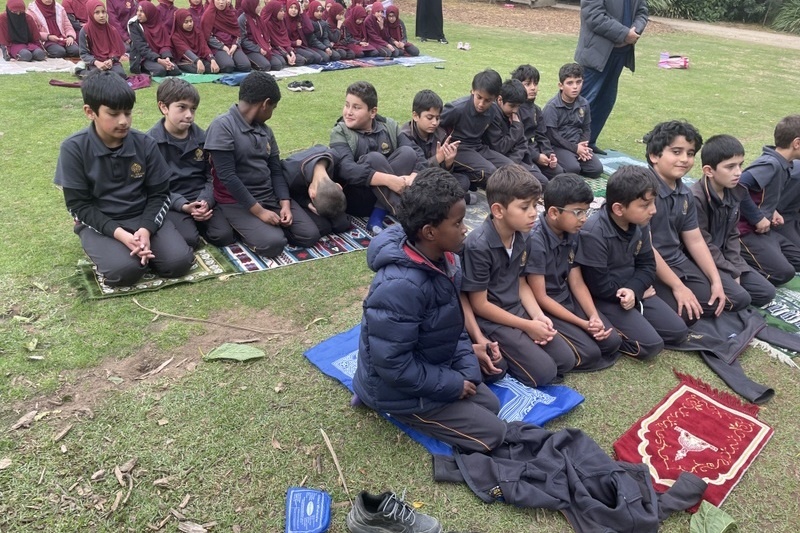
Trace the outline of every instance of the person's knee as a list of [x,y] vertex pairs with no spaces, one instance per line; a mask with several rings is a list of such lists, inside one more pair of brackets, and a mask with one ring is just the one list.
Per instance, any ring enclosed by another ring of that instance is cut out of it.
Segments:
[[648,361],[654,358],[663,351],[665,342],[661,338],[655,339],[651,342],[640,341],[636,341],[638,352],[630,354],[631,357],[640,361]]
[[175,278],[183,276],[189,272],[194,262],[194,253],[192,249],[188,246],[184,247],[178,247],[184,249],[172,250],[169,256],[155,263],[154,262],[155,269],[159,275],[168,278]]
[[286,237],[282,235],[265,235],[260,237],[253,242],[247,242],[248,246],[249,246],[260,255],[270,258],[274,258],[281,254],[284,248],[288,243]]
[[319,240],[321,236],[318,228],[313,224],[308,224],[304,227],[302,232],[293,232],[290,239],[293,245],[306,248],[313,247]]
[[658,332],[662,339],[665,346],[680,346],[685,343],[688,338],[689,330],[685,322],[682,324],[678,324],[677,320],[674,326],[667,330],[662,329]]
[[104,283],[111,287],[123,287],[132,286],[140,280],[146,272],[146,268],[138,261],[131,259],[131,261],[119,264],[102,273],[104,277]]
[[237,240],[233,229],[230,225],[226,224],[219,227],[209,228],[203,237],[211,244],[219,247],[231,245]]
[[770,273],[769,281],[776,286],[779,286],[789,282],[795,277],[795,268],[787,260],[785,264],[777,265],[774,271]]

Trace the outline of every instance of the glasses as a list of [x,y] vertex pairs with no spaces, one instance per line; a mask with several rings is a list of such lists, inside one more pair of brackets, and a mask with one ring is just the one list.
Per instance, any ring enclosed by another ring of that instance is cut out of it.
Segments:
[[562,212],[567,212],[572,214],[579,219],[586,219],[588,216],[588,210],[584,209],[566,209],[562,207],[554,206],[557,209]]

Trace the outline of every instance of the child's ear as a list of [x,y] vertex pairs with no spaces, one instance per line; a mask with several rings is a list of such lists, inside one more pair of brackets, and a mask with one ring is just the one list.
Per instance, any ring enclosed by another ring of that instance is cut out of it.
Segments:
[[370,110],[370,114],[371,118],[375,118],[378,112],[378,108],[376,107],[375,107]]
[[548,217],[552,219],[556,219],[558,216],[560,212],[558,208],[554,206],[550,206],[547,210],[546,213]]
[[495,202],[496,203],[491,204],[490,209],[491,214],[494,218],[501,219],[503,218],[504,210],[503,206],[499,203]]
[[419,120],[420,116],[419,115],[416,111],[412,111],[412,119],[416,121]]
[[159,101],[157,105],[162,115],[166,115],[168,112],[169,107],[161,101]]
[[418,233],[418,237],[424,240],[429,241],[433,241],[435,238],[435,227],[430,224],[426,224],[420,229]]
[[622,216],[623,214],[624,207],[621,203],[617,202],[616,202],[611,205],[611,211],[614,215],[618,216]]
[[702,167],[702,171],[704,176],[709,177],[713,176],[713,173],[714,169],[709,165],[703,165]]
[[86,116],[89,120],[95,120],[96,116],[95,112],[92,109],[88,104],[84,104],[83,109],[84,112]]
[[498,95],[496,99],[497,103],[502,106],[503,105],[503,101],[502,96],[500,96]]

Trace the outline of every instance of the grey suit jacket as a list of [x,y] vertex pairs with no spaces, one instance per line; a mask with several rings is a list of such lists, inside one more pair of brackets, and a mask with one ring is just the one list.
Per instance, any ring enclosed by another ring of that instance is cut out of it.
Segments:
[[[622,20],[625,0],[581,0],[581,23],[579,40],[574,59],[579,64],[602,72],[614,47],[623,44],[629,30],[621,21]],[[642,34],[648,21],[648,13],[647,0],[632,0],[633,26],[638,34]],[[625,66],[634,72],[635,66],[633,48],[631,45]]]

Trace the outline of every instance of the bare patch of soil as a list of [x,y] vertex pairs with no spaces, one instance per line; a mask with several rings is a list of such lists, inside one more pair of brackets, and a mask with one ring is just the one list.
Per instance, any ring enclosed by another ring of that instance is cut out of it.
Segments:
[[[64,372],[59,376],[60,386],[56,392],[9,406],[7,412],[15,413],[18,417],[35,410],[41,414],[49,412],[42,420],[58,426],[67,426],[70,422],[87,418],[93,418],[95,410],[109,394],[130,389],[141,383],[159,381],[168,387],[196,369],[202,360],[202,356],[225,342],[248,342],[266,351],[268,356],[288,342],[304,342],[301,334],[302,328],[285,319],[278,318],[266,311],[249,314],[245,317],[230,312],[208,319],[218,324],[205,324],[203,333],[193,338],[189,343],[166,350],[160,349],[153,345],[146,345],[134,355],[122,359],[108,358],[96,367],[86,370]],[[265,335],[228,327],[224,324],[240,325],[259,330],[279,333]],[[161,317],[159,321],[175,320]]]

